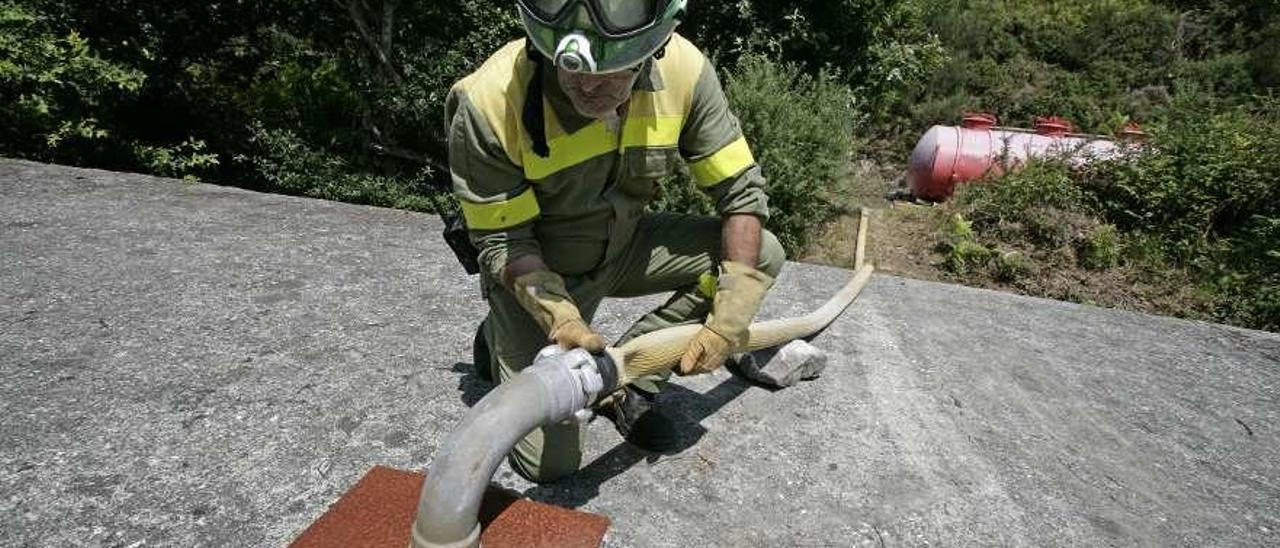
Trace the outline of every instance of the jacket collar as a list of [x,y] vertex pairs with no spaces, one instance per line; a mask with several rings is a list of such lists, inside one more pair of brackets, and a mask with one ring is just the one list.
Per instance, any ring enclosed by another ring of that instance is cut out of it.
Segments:
[[[583,116],[578,113],[561,87],[556,76],[556,69],[553,65],[546,63],[541,73],[545,98],[561,127],[568,133],[574,133],[592,123],[595,119]],[[652,92],[664,90],[664,84],[655,62],[651,58],[641,69],[641,73],[633,86],[633,91],[645,91]]]

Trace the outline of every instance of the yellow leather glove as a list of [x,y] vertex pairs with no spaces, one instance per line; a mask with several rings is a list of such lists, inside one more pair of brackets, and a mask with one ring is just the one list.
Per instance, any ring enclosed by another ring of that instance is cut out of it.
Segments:
[[725,260],[721,265],[712,310],[703,327],[693,338],[682,357],[678,370],[681,375],[699,374],[713,371],[721,366],[730,354],[746,350],[749,334],[748,328],[773,280],[772,276],[740,263]]
[[535,270],[514,279],[513,286],[516,299],[532,316],[548,335],[548,340],[557,344],[566,349],[581,347],[591,352],[597,353],[603,351],[605,344],[603,337],[591,330],[583,319],[577,306],[573,301],[560,276],[548,270]]

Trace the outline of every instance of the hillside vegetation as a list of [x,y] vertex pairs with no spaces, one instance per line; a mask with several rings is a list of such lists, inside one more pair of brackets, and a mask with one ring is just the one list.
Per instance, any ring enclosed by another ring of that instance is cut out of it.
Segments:
[[[770,179],[774,229],[795,256],[817,244],[827,222],[850,210],[881,181],[854,166],[876,165],[880,174],[899,172],[916,137],[931,124],[955,122],[961,110],[985,110],[1016,126],[1048,113],[1072,119],[1082,131],[1109,133],[1136,119],[1153,135],[1151,153],[1082,170],[1051,161],[1004,179],[973,186],[955,201],[924,216],[938,260],[927,265],[951,280],[1280,330],[1280,211],[1275,207],[1280,113],[1280,3],[1273,0],[1227,3],[1202,0],[873,0],[692,2],[682,32],[714,57],[748,138]],[[295,194],[427,211],[453,206],[446,192],[442,103],[449,85],[522,30],[508,0],[276,0],[187,3],[0,0],[0,154],[46,161],[154,173]],[[702,211],[706,203],[680,178],[667,183],[657,208]]]

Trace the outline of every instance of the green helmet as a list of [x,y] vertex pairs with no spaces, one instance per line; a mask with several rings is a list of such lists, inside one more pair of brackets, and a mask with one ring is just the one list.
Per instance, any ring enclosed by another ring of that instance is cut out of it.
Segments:
[[667,42],[685,12],[687,0],[516,0],[528,37],[535,48],[559,67],[573,72],[608,73],[631,68],[645,61]]

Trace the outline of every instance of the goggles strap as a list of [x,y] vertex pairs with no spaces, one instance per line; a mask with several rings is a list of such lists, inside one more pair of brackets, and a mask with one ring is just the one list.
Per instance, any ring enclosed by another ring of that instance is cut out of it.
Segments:
[[669,44],[672,37],[668,36],[661,46],[651,55],[651,59],[656,60],[661,60],[665,55],[665,49]]

